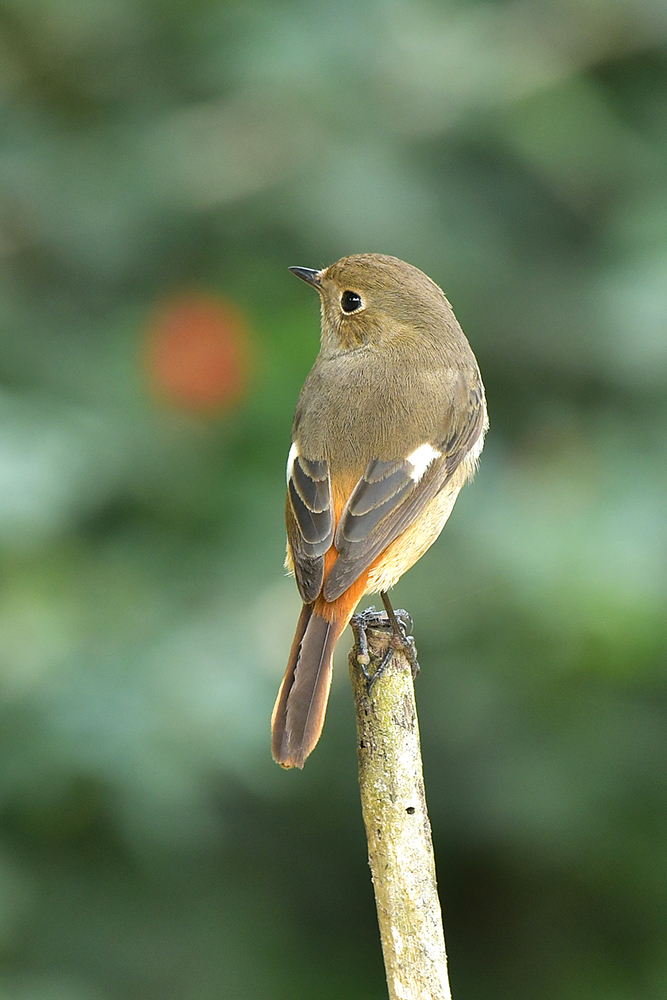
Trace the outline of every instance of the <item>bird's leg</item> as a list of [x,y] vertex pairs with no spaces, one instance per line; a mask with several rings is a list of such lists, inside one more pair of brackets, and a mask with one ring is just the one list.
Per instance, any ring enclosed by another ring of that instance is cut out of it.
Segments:
[[[388,597],[384,592],[382,598],[387,612],[377,612],[373,606],[352,617],[351,624],[355,638],[356,658],[370,690],[373,684],[382,674],[390,663],[395,649],[402,649],[411,667],[413,678],[417,676],[419,669],[415,644],[412,636],[408,634],[408,628],[412,629],[412,620],[408,613],[402,610],[394,612]],[[368,650],[367,629],[374,628],[385,630],[389,626],[392,632],[387,650],[382,660],[373,673],[369,673],[370,656]]]
[[384,605],[386,613],[394,635],[400,637],[406,636],[405,627],[401,627],[398,621],[387,592],[385,591],[380,591],[380,596]]
[[[388,619],[392,627],[392,636],[388,653],[392,653],[395,648],[402,649],[411,668],[413,679],[417,677],[420,669],[417,657],[417,652],[414,637],[408,634],[408,623],[411,630],[413,626],[412,618],[402,609],[395,613],[386,591],[381,591],[380,596],[384,604]],[[382,668],[387,665],[383,661]],[[391,658],[389,654],[389,659],[385,658],[389,662]]]

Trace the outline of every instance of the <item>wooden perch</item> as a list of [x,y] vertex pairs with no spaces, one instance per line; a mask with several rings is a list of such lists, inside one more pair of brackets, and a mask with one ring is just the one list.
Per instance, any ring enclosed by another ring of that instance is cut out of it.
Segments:
[[[356,645],[348,656],[357,716],[359,777],[363,812],[390,1000],[451,1000],[441,911],[437,890],[431,831],[426,805],[419,735],[411,665],[416,665],[416,657],[410,655],[410,647],[394,636],[386,614],[370,609],[352,619]],[[399,610],[397,617],[409,620],[409,616]]]

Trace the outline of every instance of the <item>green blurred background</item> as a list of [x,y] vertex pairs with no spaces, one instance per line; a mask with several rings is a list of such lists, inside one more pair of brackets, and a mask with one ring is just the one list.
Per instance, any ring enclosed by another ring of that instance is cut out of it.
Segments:
[[349,252],[376,251],[407,258],[444,286],[478,357],[488,391],[491,427],[478,478],[464,492],[443,536],[393,593],[414,617],[422,668],[417,697],[455,1000],[663,1000],[667,992],[667,462],[667,8],[663,0],[397,0],[223,3],[209,0],[0,0],[0,1000],[380,999],[386,994],[356,783],[355,728],[343,639],[324,737],[302,773],[282,772],[269,758],[269,718],[299,609],[295,587],[284,575],[284,471],[294,404],[318,348],[318,302],[286,267],[325,265]]

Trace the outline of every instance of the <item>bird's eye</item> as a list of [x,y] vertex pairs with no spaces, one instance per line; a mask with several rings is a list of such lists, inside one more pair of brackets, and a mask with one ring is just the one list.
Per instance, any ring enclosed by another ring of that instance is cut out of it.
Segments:
[[363,304],[361,297],[358,293],[347,290],[342,293],[341,300],[341,306],[344,312],[349,313],[353,312],[361,308]]

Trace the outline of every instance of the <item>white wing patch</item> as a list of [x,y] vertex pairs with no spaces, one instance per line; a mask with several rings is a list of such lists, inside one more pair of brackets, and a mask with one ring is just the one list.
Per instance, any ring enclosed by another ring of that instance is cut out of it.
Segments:
[[484,445],[484,434],[486,430],[485,426],[482,432],[468,454],[471,461],[476,467],[479,461]]
[[294,463],[299,454],[297,446],[295,443],[292,443],[289,453],[287,462],[286,477],[288,485],[292,475]]
[[435,459],[440,457],[442,453],[427,443],[417,447],[411,454],[407,456],[407,461],[413,466],[413,470],[410,474],[415,483],[419,482],[429,467]]
[[484,417],[484,421],[481,432],[473,446],[466,455],[466,460],[470,469],[470,476],[474,475],[478,467],[479,461],[484,445],[484,438],[489,425],[488,417],[485,411]]

